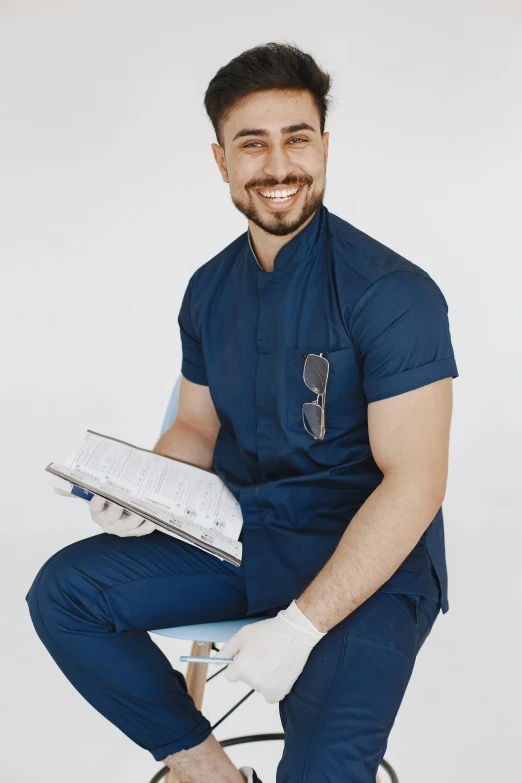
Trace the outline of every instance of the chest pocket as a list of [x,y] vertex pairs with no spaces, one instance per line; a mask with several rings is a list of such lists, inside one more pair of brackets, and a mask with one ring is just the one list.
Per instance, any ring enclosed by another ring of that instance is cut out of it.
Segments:
[[[325,419],[328,433],[328,426],[345,421],[353,415],[354,405],[359,399],[362,394],[362,388],[355,348],[346,348],[335,351],[324,353],[330,364],[325,403]],[[287,410],[287,426],[291,429],[299,429],[305,432],[302,419],[302,407],[304,402],[313,402],[317,396],[308,388],[303,379],[303,372],[305,360],[303,356],[311,352],[320,353],[319,349],[312,351],[308,348],[287,348],[286,364]]]

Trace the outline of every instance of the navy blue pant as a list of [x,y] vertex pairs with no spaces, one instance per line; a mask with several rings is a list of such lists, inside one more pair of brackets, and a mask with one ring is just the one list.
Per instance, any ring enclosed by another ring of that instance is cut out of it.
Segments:
[[[156,531],[147,536],[122,538],[103,533],[74,543],[55,553],[40,569],[26,597],[35,630],[58,666],[76,689],[98,711],[159,762],[169,754],[200,744],[211,732],[211,726],[188,694],[184,676],[174,669],[146,631],[157,628],[246,617],[247,603],[243,571],[183,542]],[[284,752],[277,771],[276,783],[373,783],[418,653],[439,612],[439,603],[423,596],[377,592],[326,634],[311,652],[304,669],[288,695],[278,703],[285,736]],[[272,617],[279,609],[270,609],[265,614]]]

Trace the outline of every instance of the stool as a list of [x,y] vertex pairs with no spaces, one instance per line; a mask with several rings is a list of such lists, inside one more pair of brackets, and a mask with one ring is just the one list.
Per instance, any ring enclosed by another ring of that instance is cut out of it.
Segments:
[[[192,640],[191,656],[208,657],[212,650],[218,652],[217,643],[226,642],[244,625],[266,619],[266,616],[246,619],[207,623],[152,630],[149,632],[173,638]],[[186,675],[187,689],[197,708],[201,710],[206,683],[224,671],[226,664],[207,679],[208,664],[189,662]],[[181,372],[175,382],[162,423],[160,437],[173,423],[177,413]],[[223,748],[242,743],[273,740],[284,740],[284,733],[267,733],[249,735],[222,740],[218,740]],[[151,779],[150,783],[157,783],[168,776],[166,783],[180,783],[172,770],[165,766]],[[255,692],[253,688],[230,710],[212,726],[212,731]],[[390,783],[399,783],[398,777],[389,763],[383,759],[380,766],[388,773]],[[378,774],[375,783],[381,783]]]
[[[245,619],[180,626],[176,627],[152,630],[151,633],[173,638],[192,640],[190,656],[207,657],[211,655],[211,651],[216,651],[219,655],[219,649],[215,644],[227,641],[245,625],[266,619],[265,616]],[[208,663],[189,662],[187,667],[186,680],[188,693],[193,699],[196,707],[201,710],[206,683],[224,671],[228,665],[223,665],[219,670],[207,678]],[[223,748],[244,743],[274,740],[284,740],[284,733],[251,734],[218,741]],[[165,766],[151,778],[150,783],[157,783],[165,777],[165,783],[180,783],[175,773]],[[212,726],[212,731],[253,694],[255,689],[251,689],[246,695],[236,703],[233,707]],[[388,773],[390,783],[399,783],[399,779],[390,764],[383,759],[380,766]],[[381,783],[381,779],[377,773],[376,783]]]

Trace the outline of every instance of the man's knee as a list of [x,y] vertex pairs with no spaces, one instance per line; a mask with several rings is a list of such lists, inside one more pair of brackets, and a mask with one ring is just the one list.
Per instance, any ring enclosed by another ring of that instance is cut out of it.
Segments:
[[82,568],[82,553],[85,548],[85,541],[78,541],[60,550],[51,556],[41,567],[37,573],[26,595],[26,599],[33,624],[37,627],[43,623],[47,626],[54,621],[58,614],[65,612],[73,612],[78,611],[84,602],[93,600],[97,592],[89,582],[88,576]]

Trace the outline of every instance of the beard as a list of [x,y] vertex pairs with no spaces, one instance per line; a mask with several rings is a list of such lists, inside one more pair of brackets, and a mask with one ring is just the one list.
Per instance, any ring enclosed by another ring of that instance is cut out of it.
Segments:
[[[242,201],[230,193],[233,204],[244,216],[268,234],[279,236],[284,236],[294,233],[310,218],[323,203],[326,181],[322,190],[316,193],[305,195],[304,202],[298,210],[296,215],[290,216],[285,210],[264,214],[261,206],[256,203],[254,195],[249,195]],[[302,183],[290,183],[280,186],[286,188],[298,185],[307,186]]]

